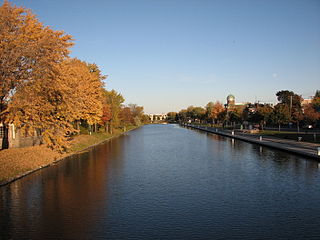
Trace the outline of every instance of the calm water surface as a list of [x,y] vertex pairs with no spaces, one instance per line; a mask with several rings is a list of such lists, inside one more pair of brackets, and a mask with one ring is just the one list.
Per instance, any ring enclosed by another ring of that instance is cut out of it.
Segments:
[[318,162],[251,144],[180,127],[176,125],[148,125],[97,147],[88,152],[76,156],[55,166],[37,172],[0,189],[0,239],[320,239],[320,169]]

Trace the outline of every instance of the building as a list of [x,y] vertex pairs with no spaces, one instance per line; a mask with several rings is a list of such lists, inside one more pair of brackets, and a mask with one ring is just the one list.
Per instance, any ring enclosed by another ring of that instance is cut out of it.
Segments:
[[253,104],[248,102],[244,102],[238,103],[235,101],[235,96],[231,94],[230,93],[227,97],[227,101],[225,105],[224,105],[227,111],[234,111],[238,109],[243,109],[247,107],[250,112],[255,112],[257,107],[257,106],[262,105],[267,105],[271,107],[274,107],[274,103],[270,102],[263,102],[259,101]]
[[227,101],[225,105],[224,105],[226,110],[228,111],[226,112],[233,111],[234,111],[238,109],[244,108],[249,104],[247,103],[236,103],[235,98],[235,96],[231,94],[230,93],[227,97]]
[[40,133],[36,131],[35,131],[31,134],[24,134],[21,130],[16,128],[13,124],[9,124],[6,128],[1,122],[0,124],[0,149],[14,148],[27,147],[33,146],[41,144],[41,140]]
[[235,99],[234,95],[230,94],[227,96],[227,104],[226,102],[225,107],[227,111],[231,111],[235,109]]

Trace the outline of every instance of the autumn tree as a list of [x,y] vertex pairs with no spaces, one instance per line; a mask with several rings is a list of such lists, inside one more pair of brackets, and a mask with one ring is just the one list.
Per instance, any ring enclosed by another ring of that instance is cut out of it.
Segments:
[[77,130],[73,126],[73,121],[82,119],[86,121],[90,124],[98,123],[102,115],[102,87],[101,76],[91,71],[87,64],[77,59],[68,59],[58,64],[56,68],[56,75],[42,79],[35,80],[24,85],[26,86],[17,90],[10,103],[7,110],[8,116],[7,121],[13,123],[22,130],[29,132],[39,129],[44,141],[49,147],[62,151],[66,148],[66,137]]
[[211,118],[216,122],[220,120],[219,115],[221,115],[225,110],[225,109],[222,103],[218,101],[216,101],[213,106],[211,110]]
[[320,91],[318,90],[317,90],[314,97],[312,99],[311,103],[304,106],[304,117],[306,122],[310,124],[314,124],[318,121],[320,120]]
[[133,124],[134,122],[134,118],[131,110],[130,107],[123,107],[121,110],[120,115],[120,117],[122,124],[120,124],[126,127]]
[[101,120],[100,124],[104,127],[104,131],[107,132],[109,132],[109,124],[108,124],[110,121],[112,116],[111,109],[111,105],[109,104],[103,103],[102,114]]
[[100,122],[103,112],[103,108],[102,104],[103,98],[103,83],[102,81],[106,78],[101,73],[97,65],[84,62],[78,59],[69,59],[60,64],[60,74],[58,77],[60,81],[61,87],[66,90],[64,98],[67,103],[71,104],[73,111],[71,112],[77,122],[80,120],[84,121],[90,126],[95,125]]
[[305,121],[309,124],[313,124],[317,122],[319,119],[320,121],[320,112],[317,112],[313,106],[312,104],[307,104],[304,108],[304,117]]
[[69,53],[69,48],[73,43],[70,35],[66,35],[63,31],[55,31],[42,25],[31,11],[24,8],[13,6],[6,0],[0,8],[0,120],[4,122],[4,111],[7,104],[11,101],[12,97],[16,91],[33,81],[41,80],[47,78],[52,78],[56,73],[56,65],[67,57]]
[[[13,6],[6,0],[0,8],[0,120],[5,125],[13,121],[19,126],[26,128],[28,125],[30,132],[36,124],[28,124],[38,122],[42,119],[38,113],[40,108],[48,107],[47,111],[53,111],[45,100],[44,95],[51,93],[49,97],[51,101],[56,103],[61,100],[59,94],[51,91],[54,85],[52,84],[53,80],[59,72],[59,64],[67,58],[69,53],[69,48],[73,45],[72,40],[70,35],[66,35],[63,31],[55,31],[42,25],[31,11],[20,7]],[[41,101],[34,101],[38,93],[41,97]],[[42,91],[43,86],[48,87]],[[65,124],[60,130],[67,126]],[[44,112],[40,114],[44,117]],[[12,113],[12,107],[15,107]],[[56,135],[58,131],[54,130]],[[11,110],[6,109],[8,106]],[[30,108],[33,104],[34,108]],[[44,141],[48,140],[44,137]],[[55,143],[59,144],[59,140]],[[62,118],[58,115],[57,118]]]

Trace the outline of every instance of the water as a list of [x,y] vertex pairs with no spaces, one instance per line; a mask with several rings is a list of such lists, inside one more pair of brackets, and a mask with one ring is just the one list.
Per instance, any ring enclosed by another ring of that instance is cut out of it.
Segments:
[[37,172],[0,189],[0,239],[6,239],[320,239],[320,171],[318,162],[251,144],[180,127],[176,125],[148,125],[94,148],[90,151],[73,157],[57,165]]

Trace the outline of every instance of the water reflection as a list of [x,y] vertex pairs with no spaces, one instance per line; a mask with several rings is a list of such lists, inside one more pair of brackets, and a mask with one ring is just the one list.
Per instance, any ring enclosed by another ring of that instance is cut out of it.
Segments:
[[[76,156],[71,157],[58,165],[44,171],[40,171],[25,179],[13,183],[3,189],[1,197],[1,209],[6,209],[4,217],[1,213],[2,225],[5,229],[10,224],[10,228],[16,230],[6,237],[18,238],[22,232],[25,237],[35,239],[40,233],[40,236],[63,236],[71,239],[74,233],[69,229],[77,229],[79,236],[87,236],[87,229],[91,228],[88,224],[94,224],[99,216],[98,212],[105,210],[107,198],[108,182],[108,169],[111,165],[114,173],[117,173],[117,169],[121,169],[121,150],[119,141],[115,141],[111,144],[109,143],[96,147],[90,151]],[[33,230],[25,232],[26,228],[30,228]],[[116,155],[118,158],[109,158]]]
[[320,235],[320,208],[318,208],[320,175],[319,166],[317,162],[283,152],[212,134],[191,130],[174,125],[150,125],[134,131],[56,165],[38,172],[0,189],[0,239],[98,239],[211,239],[215,238],[232,239],[258,239],[262,238],[277,239],[308,239]]

